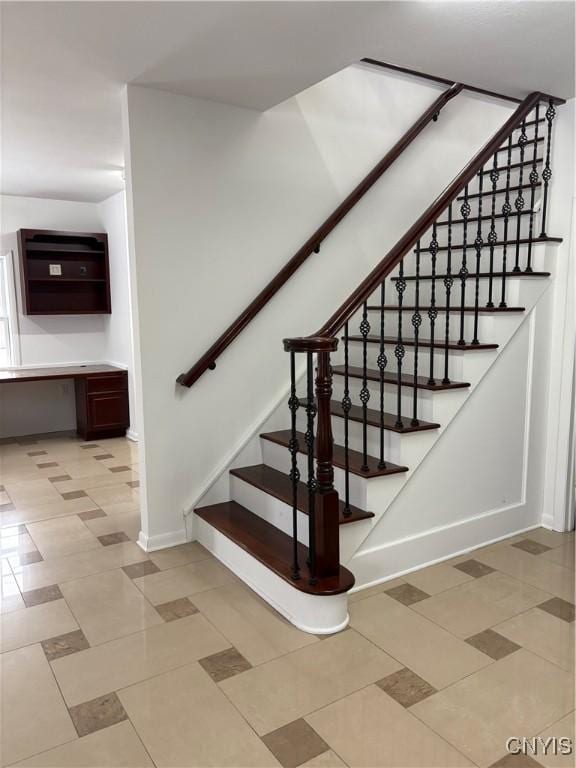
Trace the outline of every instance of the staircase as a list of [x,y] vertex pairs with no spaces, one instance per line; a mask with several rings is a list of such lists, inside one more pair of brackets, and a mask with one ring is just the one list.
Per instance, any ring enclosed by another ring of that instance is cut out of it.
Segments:
[[[389,508],[412,480],[439,441],[451,441],[448,429],[523,325],[548,286],[557,242],[547,231],[553,124],[559,100],[537,93],[524,99],[509,119],[318,332],[309,337],[283,340],[289,359],[290,391],[286,402],[271,417],[250,452],[261,457],[259,463],[229,468],[229,500],[195,508],[195,537],[291,621],[303,630],[320,634],[338,631],[347,626],[347,592],[386,580],[396,569],[382,554],[383,528]],[[203,370],[214,365],[207,354]],[[453,452],[466,448],[448,443]],[[310,251],[321,242],[308,242]]]

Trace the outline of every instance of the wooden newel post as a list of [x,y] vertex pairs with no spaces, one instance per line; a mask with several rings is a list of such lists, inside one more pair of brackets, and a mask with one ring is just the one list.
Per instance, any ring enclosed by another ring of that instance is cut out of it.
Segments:
[[339,501],[338,494],[334,487],[333,448],[333,439],[331,415],[332,375],[329,351],[322,351],[317,354],[316,398],[317,402],[317,433],[316,437],[317,489],[315,522],[316,558],[317,576],[322,577],[337,575],[339,568]]

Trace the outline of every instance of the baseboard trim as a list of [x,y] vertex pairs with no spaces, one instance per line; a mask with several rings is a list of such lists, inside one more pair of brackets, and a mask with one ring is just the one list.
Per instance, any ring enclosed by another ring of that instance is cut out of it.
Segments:
[[139,436],[137,432],[131,429],[128,429],[126,433],[126,438],[134,442],[139,442]]
[[137,543],[145,552],[151,552],[182,544],[187,542],[186,528],[183,528],[178,530],[152,536],[147,536],[141,531],[140,531]]
[[476,550],[515,535],[521,534],[539,527],[542,523],[538,521],[526,525],[526,507],[522,504],[515,507],[507,507],[421,533],[356,554],[346,566],[355,574],[356,585],[351,592],[355,592],[375,586],[395,578],[401,577],[412,572]]

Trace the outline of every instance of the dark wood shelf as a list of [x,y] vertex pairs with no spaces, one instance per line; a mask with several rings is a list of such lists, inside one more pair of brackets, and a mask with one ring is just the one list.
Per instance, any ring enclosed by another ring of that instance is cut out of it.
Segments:
[[[107,237],[106,233],[88,233],[22,229],[18,234],[20,257],[23,304],[25,315],[64,315],[109,314],[111,310]],[[58,266],[61,274],[51,275],[50,268],[53,264]]]

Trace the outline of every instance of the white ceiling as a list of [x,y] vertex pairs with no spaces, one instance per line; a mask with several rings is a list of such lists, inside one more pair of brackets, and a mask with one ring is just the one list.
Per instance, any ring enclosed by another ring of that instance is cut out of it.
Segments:
[[1,2],[2,21],[2,193],[98,202],[122,188],[123,155],[121,123],[121,91],[124,83],[135,83],[261,110],[266,109],[361,58],[370,57],[518,96],[537,89],[564,97],[574,96],[574,2],[549,0],[348,2]]

